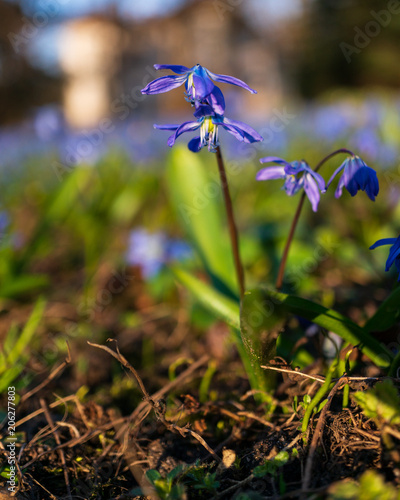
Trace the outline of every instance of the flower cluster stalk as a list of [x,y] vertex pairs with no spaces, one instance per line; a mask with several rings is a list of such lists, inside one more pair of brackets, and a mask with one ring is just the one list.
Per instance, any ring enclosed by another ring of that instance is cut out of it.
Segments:
[[[310,175],[317,176],[318,170],[322,167],[324,163],[337,154],[344,153],[351,155],[343,163],[334,173],[325,188],[321,192],[325,192],[335,176],[340,172],[344,171],[335,194],[336,197],[340,197],[344,185],[353,197],[360,189],[366,191],[370,199],[374,201],[375,197],[378,193],[379,187],[375,171],[369,167],[358,157],[351,151],[345,148],[341,148],[325,156],[316,166],[312,172],[303,159],[305,173],[310,181]],[[316,211],[320,197],[318,191],[314,189],[309,189],[304,182],[304,190],[302,194],[293,219],[283,253],[279,268],[275,286],[278,291],[282,288],[285,268],[290,248],[306,196],[309,198],[313,205],[313,210]],[[268,167],[259,172],[259,180],[271,178],[286,178],[286,189],[289,195],[293,194],[300,188],[301,179],[296,186],[293,177],[293,166],[296,162],[290,164],[279,158],[271,157],[267,157],[261,161],[273,162],[280,164],[286,164],[286,167]]]
[[240,299],[242,299],[245,291],[245,284],[243,267],[240,256],[239,245],[239,240],[237,228],[234,217],[232,204],[225,168],[220,148],[219,145],[216,149],[216,153],[217,161],[221,184],[227,216],[232,251],[239,289],[240,295]]

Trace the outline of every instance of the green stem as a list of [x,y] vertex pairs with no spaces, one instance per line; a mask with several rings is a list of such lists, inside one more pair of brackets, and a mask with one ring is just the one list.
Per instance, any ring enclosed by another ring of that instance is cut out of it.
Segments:
[[232,203],[230,195],[226,173],[220,147],[218,146],[216,150],[216,154],[224,200],[226,210],[233,257],[240,293],[240,299],[242,299],[245,291],[244,273],[239,251],[239,241],[237,229],[235,222],[233,211]]
[[[284,273],[288,256],[289,251],[293,238],[303,205],[306,194],[303,192],[300,200],[293,220],[290,229],[280,264],[277,278],[275,287],[278,291],[282,288],[283,282]],[[354,156],[353,152],[345,148],[341,148],[329,154],[320,161],[315,168],[314,171],[317,172],[325,162],[334,156],[340,153],[345,153],[350,154]]]
[[329,369],[327,375],[323,384],[317,392],[312,400],[307,407],[303,418],[301,431],[305,434],[306,433],[310,418],[312,414],[314,409],[320,402],[325,395],[329,391],[333,375],[336,368],[336,363],[333,363]]

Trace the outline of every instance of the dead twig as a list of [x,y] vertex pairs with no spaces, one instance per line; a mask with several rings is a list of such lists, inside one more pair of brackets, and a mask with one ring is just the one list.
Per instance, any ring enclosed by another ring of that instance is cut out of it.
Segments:
[[[164,416],[165,410],[164,406],[150,396],[145,387],[138,373],[120,352],[117,345],[116,347],[116,351],[113,351],[108,347],[88,342],[88,344],[106,351],[116,359],[133,374],[145,399],[145,403],[152,408],[158,420],[171,432],[178,433],[184,438],[188,433],[194,438],[220,463],[221,459],[212,449],[199,434],[186,427],[181,427],[167,421]],[[124,425],[121,430],[125,433]]]
[[21,404],[28,399],[38,392],[42,389],[60,374],[71,361],[71,357],[70,348],[68,342],[66,342],[68,351],[68,355],[66,359],[51,372],[45,380],[33,389],[21,397],[20,404]]
[[345,375],[339,379],[331,390],[327,398],[327,402],[322,410],[311,442],[310,449],[307,459],[302,487],[303,492],[303,498],[305,498],[305,492],[308,488],[311,479],[311,475],[314,456],[317,449],[318,442],[323,430],[326,420],[326,416],[330,406],[333,397],[338,390],[342,384],[348,383],[348,379]]
[[[123,437],[123,442],[120,441],[123,449],[123,453],[127,466],[140,487],[143,495],[153,500],[160,500],[154,488],[149,481],[146,476],[143,469],[139,464],[143,461],[138,460],[136,445],[136,440],[129,437],[127,432]],[[123,425],[116,424],[114,427],[117,434],[122,426]]]
[[[50,428],[52,429],[54,437],[56,441],[57,445],[61,445],[61,440],[57,428],[52,419],[48,408],[44,399],[40,399],[40,404],[45,414],[46,420]],[[63,449],[57,449],[63,469],[64,473],[64,479],[66,484],[68,497],[72,500],[71,490],[67,466]]]
[[[39,415],[40,415],[44,412],[43,408],[35,411],[23,418],[16,422],[15,427],[18,427],[23,424]],[[49,408],[54,408],[62,404],[64,404],[70,401],[75,399],[76,395],[72,395],[61,399],[58,401],[54,402],[49,405]]]

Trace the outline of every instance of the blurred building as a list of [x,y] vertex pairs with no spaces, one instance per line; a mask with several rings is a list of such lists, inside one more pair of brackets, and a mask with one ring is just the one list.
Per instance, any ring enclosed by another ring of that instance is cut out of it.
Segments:
[[124,29],[115,21],[106,17],[93,16],[85,18],[69,21],[63,31],[60,47],[60,64],[65,76],[63,92],[63,103],[66,120],[73,127],[81,128],[93,126],[102,118],[107,117],[110,113],[110,102],[113,97],[113,84],[121,70],[121,40]]
[[[150,19],[142,23],[122,21],[115,16],[94,16],[68,21],[65,26],[60,53],[60,65],[66,76],[63,99],[67,119],[73,127],[94,127],[105,117],[115,114],[122,119],[129,114],[147,113],[166,114],[185,112],[187,106],[182,98],[182,91],[170,92],[168,99],[162,96],[155,96],[143,103],[145,97],[139,92],[148,82],[165,73],[155,71],[152,67],[153,63],[166,64],[182,64],[190,67],[198,63],[217,73],[233,75],[243,80],[258,91],[257,98],[242,90],[235,89],[233,108],[248,113],[267,113],[281,104],[283,86],[278,53],[273,43],[265,36],[261,37],[246,21],[239,7],[230,7],[230,3],[211,0],[193,0],[170,16]],[[224,91],[233,90],[224,85]]]

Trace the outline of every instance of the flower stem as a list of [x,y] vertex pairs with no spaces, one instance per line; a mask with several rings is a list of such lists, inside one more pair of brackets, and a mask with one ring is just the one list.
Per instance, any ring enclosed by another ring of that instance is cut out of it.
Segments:
[[219,172],[224,199],[228,222],[229,231],[234,262],[239,287],[240,295],[240,299],[242,299],[245,291],[244,273],[239,251],[239,241],[237,229],[235,222],[233,211],[232,203],[230,195],[226,173],[220,148],[219,145],[216,149],[216,154]]
[[[282,288],[284,272],[288,255],[291,244],[300,215],[304,202],[306,196],[305,192],[303,192],[300,200],[293,220],[291,226],[284,250],[281,261],[276,282],[276,289],[279,290]],[[345,148],[341,148],[329,154],[320,161],[314,169],[315,172],[317,172],[325,162],[337,154],[343,153],[347,153],[354,156],[353,152]]]
[[306,196],[305,192],[303,192],[296,210],[295,215],[292,222],[289,233],[284,250],[280,264],[277,278],[276,283],[276,289],[280,290],[282,286],[285,267],[290,247],[300,215],[304,202]]
[[354,153],[351,151],[345,148],[343,148],[336,150],[329,154],[320,161],[314,169],[315,172],[319,172],[318,171],[325,162],[337,154],[343,153],[347,153],[353,156],[354,156]]

